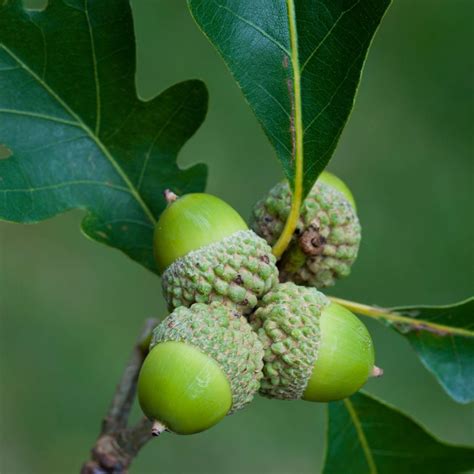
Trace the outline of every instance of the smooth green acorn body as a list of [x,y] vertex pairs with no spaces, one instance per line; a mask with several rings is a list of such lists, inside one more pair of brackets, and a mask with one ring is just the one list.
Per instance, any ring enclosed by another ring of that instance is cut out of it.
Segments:
[[186,195],[171,202],[160,218],[155,231],[155,254],[158,267],[163,271],[162,280],[163,293],[171,311],[180,306],[190,306],[195,303],[210,303],[215,301],[235,306],[244,314],[249,314],[257,304],[259,299],[278,282],[278,271],[275,259],[268,244],[249,229],[238,213],[220,199],[203,193]]
[[354,197],[348,186],[340,178],[333,174],[327,171],[323,171],[317,180],[319,183],[323,183],[332,187],[336,189],[342,193],[350,204],[351,204],[354,209],[356,209],[356,205]]
[[179,434],[193,434],[209,428],[221,420],[229,411],[232,405],[232,394],[230,386],[223,371],[213,359],[192,346],[179,342],[165,342],[154,347],[151,351],[142,367],[138,384],[139,403],[147,417],[154,420],[159,420],[170,430]]
[[[324,172],[315,184],[302,204],[300,218],[291,242],[278,263],[280,282],[290,281],[302,285],[322,288],[334,285],[337,279],[349,275],[352,265],[356,259],[361,239],[361,231],[353,197],[346,185],[338,177]],[[288,183],[284,181],[274,186],[266,196],[256,204],[253,211],[251,228],[271,245],[274,245],[282,231],[290,211],[292,195]]]
[[161,273],[175,261],[193,251],[219,241],[239,231],[248,230],[248,226],[238,213],[230,206],[220,199],[212,195],[203,193],[192,193],[179,198],[170,204],[161,215],[155,228],[154,239],[154,246],[155,256],[159,270]]
[[323,402],[343,399],[353,394],[363,386],[373,371],[374,365],[374,350],[372,340],[365,325],[352,313],[345,308],[335,303],[330,303],[322,312],[320,318],[320,343],[317,356],[312,373],[302,397],[304,400]]
[[343,307],[332,302],[314,288],[300,287],[292,283],[285,283],[278,286],[264,297],[260,306],[251,316],[250,323],[257,333],[264,347],[264,375],[260,390],[262,394],[269,397],[289,400],[300,399],[311,401],[327,401],[338,400],[351,395],[364,385],[374,368],[374,351],[372,341],[367,330],[357,317]]
[[250,402],[260,386],[263,354],[263,348],[256,334],[252,332],[247,320],[229,307],[215,302],[209,305],[195,304],[189,308],[179,307],[154,329],[150,347],[150,351],[141,369],[138,384],[138,396],[141,407],[147,417],[158,422],[168,430],[181,434],[192,434],[208,429],[227,415],[243,408]]

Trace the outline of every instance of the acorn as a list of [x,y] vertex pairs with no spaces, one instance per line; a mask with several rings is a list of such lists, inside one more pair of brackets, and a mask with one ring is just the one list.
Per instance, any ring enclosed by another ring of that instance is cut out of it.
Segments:
[[381,369],[374,366],[374,350],[372,340],[364,324],[351,312],[338,304],[332,302],[316,289],[298,286],[292,283],[285,283],[278,286],[264,297],[258,309],[250,317],[251,326],[257,333],[264,347],[264,375],[261,385],[260,392],[267,397],[288,400],[302,399],[310,401],[325,402],[342,399],[351,395],[361,388],[370,376],[381,376]]
[[[346,185],[337,177],[327,172],[323,172],[302,204],[300,217],[291,242],[278,263],[280,271],[280,282],[290,281],[302,285],[322,288],[334,285],[337,279],[348,276],[358,253],[361,237],[361,227],[357,216],[354,198]],[[287,180],[277,184],[254,208],[251,220],[251,228],[271,245],[275,244],[282,231],[290,211],[292,195]]]
[[254,395],[259,389],[263,364],[263,347],[257,336],[252,330],[246,319],[228,306],[215,302],[209,305],[197,303],[188,308],[182,306],[173,311],[153,332],[149,353],[142,366],[138,381],[138,400],[143,411],[148,418],[154,421],[152,434],[157,435],[166,430],[181,434],[191,434],[203,431],[218,423],[225,416],[243,408],[253,399]]
[[247,224],[233,208],[217,197],[203,193],[189,194],[179,198],[167,190],[168,207],[161,215],[155,229],[154,238],[154,248],[157,265],[162,275],[162,284],[164,296],[171,310],[180,306],[189,306],[195,303],[208,303],[216,301],[235,306],[244,314],[249,314],[257,304],[259,299],[278,282],[278,271],[275,259],[268,244],[248,228]]

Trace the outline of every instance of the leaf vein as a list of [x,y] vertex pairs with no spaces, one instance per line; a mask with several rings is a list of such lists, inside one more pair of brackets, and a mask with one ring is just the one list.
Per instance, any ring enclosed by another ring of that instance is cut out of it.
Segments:
[[109,188],[126,192],[130,194],[130,190],[126,187],[106,182],[90,180],[75,180],[61,183],[43,186],[34,187],[26,188],[20,188],[0,189],[0,193],[31,193],[35,192],[59,189],[70,186],[83,185],[90,185],[101,186]]
[[290,118],[290,114],[289,113],[280,101],[273,95],[264,87],[260,84],[257,84],[257,86],[271,98],[278,106],[284,113],[286,117]]
[[107,148],[85,123],[81,119],[47,84],[18,57],[8,48],[4,45],[0,45],[7,53],[50,94],[72,117],[76,119],[79,124],[86,132],[96,144],[115,169],[118,174],[125,183],[138,204],[140,205],[150,221],[154,224],[156,220],[153,214],[141,197],[126,174],[115,160]]
[[357,62],[361,56],[363,48],[360,53],[356,56],[354,60],[348,68],[344,77],[336,88],[326,104],[324,106],[319,112],[310,122],[305,128],[303,133],[306,133],[307,131],[315,122],[326,110],[333,102],[336,96],[339,92],[342,87],[349,76],[354,66]]
[[307,65],[312,59],[317,52],[324,43],[330,36],[341,20],[345,15],[351,11],[359,4],[361,0],[357,0],[352,6],[345,10],[341,12],[339,16],[323,38],[321,40],[308,57],[304,63],[301,68],[301,72],[302,74]]
[[289,50],[277,40],[264,30],[249,20],[241,16],[234,11],[228,7],[219,3],[215,0],[213,1],[218,7],[223,9],[227,11],[246,24],[258,32],[270,41],[282,51],[286,54],[290,56],[291,54]]
[[137,185],[137,189],[140,190],[143,181],[144,175],[150,159],[152,151],[157,141],[163,132],[173,119],[183,108],[189,98],[189,93],[182,102],[179,107],[175,108],[161,128],[159,129],[151,143],[149,148],[147,151],[142,167]]
[[99,136],[100,132],[101,118],[101,98],[99,80],[98,73],[97,60],[96,56],[94,35],[92,29],[88,8],[88,0],[84,0],[84,12],[86,17],[90,39],[93,70],[96,96],[96,116],[95,135]]
[[78,122],[71,121],[59,118],[54,116],[50,116],[45,114],[38,113],[13,109],[0,109],[0,113],[10,114],[24,116],[41,119],[77,127],[82,128],[81,124]]

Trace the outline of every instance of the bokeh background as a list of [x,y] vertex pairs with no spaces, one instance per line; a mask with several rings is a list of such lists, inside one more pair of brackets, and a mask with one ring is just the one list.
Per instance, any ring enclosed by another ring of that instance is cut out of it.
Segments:
[[[350,277],[331,291],[334,295],[380,305],[451,303],[472,294],[474,280],[473,165],[474,56],[472,52],[474,4],[471,0],[394,0],[369,54],[355,109],[329,168],[347,181],[355,195],[364,233],[360,256]],[[98,433],[99,424],[144,317],[166,315],[158,278],[115,251],[83,238],[78,227],[83,214],[77,210],[33,226],[0,223],[0,473],[5,474],[65,474],[77,472]],[[175,82],[190,78],[202,78],[211,90],[208,119],[183,150],[178,161],[183,167],[199,161],[210,165],[208,191],[226,199],[247,217],[253,203],[281,177],[281,170],[264,135],[220,58],[195,25],[183,0],[133,0],[138,52],[137,86],[140,96],[147,100]],[[132,473],[217,473],[306,474],[318,472],[323,462],[325,406],[301,402],[279,402],[258,398],[247,410],[229,418],[208,432],[188,437],[166,435],[146,446],[133,466]],[[367,321],[377,348],[377,363],[385,369],[384,378],[368,383],[367,390],[404,410],[445,441],[465,444],[474,442],[474,409],[454,403],[424,368],[403,338],[373,321]]]

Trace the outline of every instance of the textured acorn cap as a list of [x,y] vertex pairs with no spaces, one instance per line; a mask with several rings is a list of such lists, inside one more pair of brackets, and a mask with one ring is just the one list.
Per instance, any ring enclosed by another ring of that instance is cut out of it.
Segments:
[[314,365],[317,358],[320,338],[320,331],[319,318],[322,311],[330,302],[324,295],[313,288],[300,287],[292,283],[285,283],[279,285],[264,297],[259,307],[250,317],[251,326],[257,333],[263,345],[264,351],[264,359],[263,378],[260,391],[263,395],[273,398],[286,399],[300,399],[312,374]]
[[[328,184],[317,181],[302,205],[300,218],[291,243],[279,262],[280,274],[280,281],[291,281],[298,284],[320,288],[332,286],[337,279],[349,275],[351,267],[357,256],[361,237],[361,230],[356,211],[343,192]],[[282,231],[291,208],[291,192],[288,184],[285,180],[273,187],[266,197],[256,203],[251,220],[251,228],[271,245],[276,242]]]
[[271,289],[278,281],[278,270],[275,264],[276,260],[266,242],[252,231],[238,231],[232,235],[217,242],[198,249],[177,260],[167,268],[162,277],[163,294],[171,310],[180,306],[189,306],[196,302],[201,303],[208,303],[216,301],[226,304],[230,303],[239,309],[242,313],[247,314],[257,305],[259,299]]
[[246,319],[230,307],[214,302],[209,305],[197,303],[188,308],[184,307],[179,307],[154,329],[150,349],[160,343],[168,341],[178,341],[194,346],[217,362],[227,377],[232,391],[232,406],[229,414],[242,408],[252,400],[254,395],[259,389],[262,376],[263,358],[263,347],[257,336],[252,330]]

